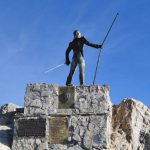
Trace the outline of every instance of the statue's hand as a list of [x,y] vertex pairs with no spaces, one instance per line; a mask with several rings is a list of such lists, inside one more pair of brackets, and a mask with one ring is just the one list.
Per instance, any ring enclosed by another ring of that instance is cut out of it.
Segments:
[[70,60],[66,60],[65,64],[68,66],[70,65]]
[[97,45],[97,48],[102,48],[102,45]]

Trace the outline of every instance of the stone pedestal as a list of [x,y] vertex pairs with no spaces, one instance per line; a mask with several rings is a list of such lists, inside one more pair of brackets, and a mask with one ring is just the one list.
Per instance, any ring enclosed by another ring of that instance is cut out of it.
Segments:
[[48,150],[48,133],[49,131],[47,129],[48,121],[45,116],[41,117],[40,116],[34,117],[29,117],[25,115],[20,115],[22,116],[16,116],[14,123],[14,134],[13,141],[12,150],[36,150],[34,149],[41,150]]
[[26,89],[25,100],[25,108],[24,113],[27,115],[48,115],[49,110],[50,111],[55,112],[55,111],[58,107],[58,89],[59,89],[57,85],[45,84],[28,84]]
[[112,110],[111,109],[112,105],[110,101],[109,94],[109,88],[106,86],[82,86],[64,87],[60,87],[56,85],[42,84],[31,84],[27,86],[25,97],[25,110],[24,114],[20,116],[16,116],[15,121],[14,139],[13,142],[12,150],[33,150],[37,149],[42,150],[80,150],[84,149],[88,150],[107,149],[109,148],[110,141],[111,117]]

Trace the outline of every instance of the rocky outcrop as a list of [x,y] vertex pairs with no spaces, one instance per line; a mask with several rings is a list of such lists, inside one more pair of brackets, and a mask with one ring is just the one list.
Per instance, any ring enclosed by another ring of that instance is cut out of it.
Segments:
[[16,108],[20,107],[14,104],[10,103],[8,104],[4,104],[6,105],[1,106],[0,111],[0,150],[10,150],[12,144],[13,134],[13,128],[14,122],[13,124],[14,117],[15,111],[16,113]]
[[127,98],[123,100],[121,104],[116,106],[116,105],[113,106],[112,125],[111,143],[114,150],[150,150],[150,111],[147,106],[146,106],[142,103],[141,102],[131,98]]

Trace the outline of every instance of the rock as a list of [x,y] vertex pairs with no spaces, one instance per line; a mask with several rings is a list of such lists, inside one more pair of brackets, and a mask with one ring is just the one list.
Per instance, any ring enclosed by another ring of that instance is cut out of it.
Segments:
[[57,85],[45,84],[28,84],[26,89],[25,100],[25,111],[24,109],[25,114],[30,115],[43,114],[47,115],[49,111],[50,113],[53,112],[58,106],[58,87]]
[[42,104],[42,103],[39,99],[35,99],[35,100],[31,102],[30,106],[33,107],[37,108],[41,108]]
[[[66,145],[58,144],[54,144],[49,146],[49,150],[68,150],[68,149]],[[71,150],[71,149],[70,148],[70,150]]]
[[[0,148],[1,150],[11,150],[10,147],[7,146],[7,143],[4,142],[4,144],[3,144],[3,141],[1,141],[1,143],[0,143]],[[4,140],[5,141],[5,140]]]
[[21,107],[12,103],[7,103],[9,104],[3,104],[5,105],[1,106],[0,111],[1,114],[6,114],[7,113],[16,111],[16,108],[20,108]]
[[147,133],[146,133],[144,138],[145,140],[145,146],[144,150],[150,150],[150,131]]
[[93,134],[93,132],[91,131],[86,130],[83,141],[83,147],[88,150],[91,150],[92,148],[93,142],[92,144],[93,140],[92,142]]
[[[147,137],[149,137],[150,123],[150,110],[142,103],[134,99],[130,98],[127,98],[123,100],[123,101],[120,105],[116,106],[113,107],[113,116],[112,121],[113,133],[111,137],[112,137],[112,145],[115,149],[119,150],[124,149],[132,150],[143,149],[147,149],[147,147],[149,147],[150,142]],[[124,144],[119,144],[120,142]]]
[[78,145],[74,145],[76,146],[70,147],[66,150],[85,150],[83,148]]
[[80,142],[81,141],[81,137],[77,134],[74,134],[72,138],[74,141]]
[[11,103],[7,103],[9,104],[6,104],[2,106],[1,105],[0,112],[0,150],[10,150],[11,148],[13,136],[13,131],[14,117],[16,109],[17,108],[18,108],[20,107],[16,105]]

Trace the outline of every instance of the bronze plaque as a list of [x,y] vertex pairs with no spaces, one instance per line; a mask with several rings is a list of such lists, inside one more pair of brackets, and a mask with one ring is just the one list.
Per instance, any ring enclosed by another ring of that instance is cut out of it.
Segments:
[[68,118],[66,117],[51,117],[49,120],[49,143],[52,144],[61,144],[66,143],[66,142],[68,138]]
[[43,118],[39,119],[22,119],[18,121],[18,135],[19,137],[23,137],[28,136],[26,137],[30,136],[41,137],[45,137],[46,123],[46,119],[42,119]]
[[66,87],[60,87],[59,90],[59,104],[58,108],[61,109],[65,109],[74,108],[74,103],[75,91],[74,87],[68,87],[70,86]]

